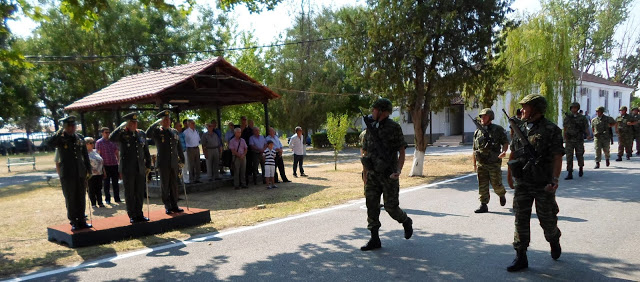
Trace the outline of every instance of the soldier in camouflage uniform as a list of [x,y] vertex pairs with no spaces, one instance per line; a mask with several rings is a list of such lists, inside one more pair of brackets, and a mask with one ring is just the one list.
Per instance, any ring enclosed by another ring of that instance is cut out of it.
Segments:
[[614,119],[608,116],[604,115],[605,108],[601,106],[597,108],[596,113],[596,117],[593,118],[591,122],[592,130],[594,137],[595,158],[596,164],[595,169],[598,169],[600,166],[602,150],[604,152],[607,168],[610,164],[610,141],[612,137],[610,129],[616,123]]
[[472,158],[475,172],[476,170],[479,186],[479,199],[481,203],[480,207],[474,213],[484,213],[488,212],[488,203],[490,199],[489,184],[493,186],[494,191],[500,198],[500,206],[506,205],[506,191],[502,181],[501,164],[508,148],[508,142],[504,127],[491,123],[495,116],[493,112],[489,107],[480,111],[479,115],[481,126],[485,129],[489,136],[485,136],[481,130],[477,129],[474,133],[473,150]]
[[147,175],[150,170],[151,164],[149,150],[144,131],[137,129],[138,119],[139,113],[130,113],[123,117],[126,121],[116,128],[110,135],[109,139],[113,142],[118,142],[120,150],[120,160],[119,171],[122,176],[122,180],[125,191],[125,197],[127,212],[131,223],[142,222],[150,220],[143,215],[143,200],[145,193]]
[[177,206],[178,195],[178,171],[185,162],[185,159],[178,133],[175,129],[171,128],[170,111],[165,109],[156,115],[160,119],[150,126],[146,131],[146,135],[154,140],[157,147],[157,157],[156,166],[159,171],[161,182],[162,200],[165,207],[166,214],[185,211]]
[[517,253],[515,261],[506,269],[511,272],[528,268],[528,262],[526,251],[530,241],[530,222],[532,206],[535,202],[537,216],[544,232],[545,238],[550,244],[551,250],[551,257],[555,260],[561,256],[561,247],[559,241],[561,233],[557,225],[557,214],[559,210],[555,197],[555,193],[558,187],[558,180],[562,167],[562,158],[565,151],[563,147],[562,132],[560,128],[543,116],[547,106],[546,100],[543,96],[536,94],[531,94],[524,97],[520,102],[523,107],[522,122],[518,127],[529,143],[531,149],[535,152],[533,156],[527,156],[524,141],[519,136],[515,135],[511,142],[511,151],[507,177],[510,188],[515,188],[513,208],[515,215],[515,232],[513,245]]
[[622,157],[624,154],[625,149],[627,154],[626,160],[630,160],[632,153],[632,147],[634,134],[633,129],[634,124],[635,126],[639,122],[632,116],[627,113],[627,106],[620,107],[620,116],[616,120],[616,133],[618,136],[618,157],[615,161],[622,161]]
[[[640,123],[636,123],[633,127],[633,134],[636,145],[636,156],[640,156]],[[638,121],[640,121],[640,111],[637,107],[632,109],[632,117]]]
[[362,147],[363,152],[362,163],[367,173],[365,188],[368,228],[371,232],[371,239],[360,249],[366,251],[381,248],[381,243],[378,232],[381,225],[379,220],[380,210],[380,197],[383,196],[385,209],[391,217],[404,226],[404,238],[408,239],[413,235],[412,221],[399,206],[399,177],[404,164],[406,144],[402,130],[399,124],[388,118],[392,111],[392,103],[387,99],[378,99],[372,106],[372,123],[367,122],[367,130]]
[[69,116],[59,121],[63,124],[63,128],[56,132],[49,140],[49,146],[56,148],[59,158],[59,172],[61,184],[67,210],[67,216],[70,222],[72,231],[85,228],[91,228],[92,226],[86,223],[85,215],[86,201],[87,178],[91,175],[91,167],[86,146],[82,135],[76,133],[76,123],[75,116]]
[[565,146],[566,152],[567,170],[568,174],[565,180],[573,179],[573,160],[574,152],[575,150],[575,155],[578,162],[579,170],[579,177],[583,177],[584,155],[584,141],[583,137],[586,136],[590,140],[591,138],[589,130],[589,123],[586,117],[578,112],[580,108],[580,103],[575,102],[570,105],[570,110],[571,112],[566,115],[563,121]]

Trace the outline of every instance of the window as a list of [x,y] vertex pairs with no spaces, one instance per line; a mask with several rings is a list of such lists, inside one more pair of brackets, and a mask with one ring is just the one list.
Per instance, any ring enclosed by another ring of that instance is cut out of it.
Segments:
[[614,91],[613,96],[615,98],[621,98],[621,92],[619,91]]
[[609,91],[601,89],[600,88],[599,95],[601,97],[608,97]]
[[448,123],[450,122],[450,113],[449,108],[445,108],[445,122]]
[[591,94],[591,89],[589,88],[582,87],[581,89],[580,87],[580,92],[581,96],[589,96],[587,95]]
[[413,124],[412,117],[411,113],[407,111],[406,113],[405,111],[406,117],[405,119],[408,124],[412,124],[412,122]]
[[604,107],[606,112],[608,112],[609,107],[608,102],[609,101],[608,96],[605,96],[604,103]]

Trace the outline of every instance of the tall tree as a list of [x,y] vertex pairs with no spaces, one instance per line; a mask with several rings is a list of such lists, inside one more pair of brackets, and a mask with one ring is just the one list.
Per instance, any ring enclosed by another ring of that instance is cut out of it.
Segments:
[[496,32],[502,25],[509,10],[509,1],[478,1],[470,0],[456,1],[434,0],[401,1],[383,0],[377,1],[369,0],[367,8],[356,8],[357,13],[346,13],[342,21],[348,24],[345,31],[342,53],[347,63],[361,71],[362,79],[370,81],[373,92],[390,98],[403,108],[407,109],[413,120],[416,148],[410,176],[421,176],[423,172],[424,155],[427,145],[425,135],[426,129],[430,122],[428,112],[439,110],[448,105],[452,96],[457,95],[463,82],[477,72],[474,66],[485,62],[487,54],[495,39]]

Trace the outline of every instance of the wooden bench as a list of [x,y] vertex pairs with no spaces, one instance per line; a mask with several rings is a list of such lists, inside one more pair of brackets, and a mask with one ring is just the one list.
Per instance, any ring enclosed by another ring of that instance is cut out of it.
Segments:
[[7,158],[7,163],[8,171],[11,172],[10,168],[13,166],[31,165],[33,166],[33,170],[36,170],[36,166],[35,155],[31,157],[11,158]]

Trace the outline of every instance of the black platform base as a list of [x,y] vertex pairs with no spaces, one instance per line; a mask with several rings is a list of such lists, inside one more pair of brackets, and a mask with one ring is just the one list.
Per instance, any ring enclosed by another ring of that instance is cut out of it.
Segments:
[[48,240],[67,245],[72,248],[96,245],[132,238],[161,233],[174,229],[204,224],[211,221],[209,210],[192,208],[188,211],[186,207],[184,212],[167,215],[164,210],[159,210],[151,211],[149,222],[136,223],[131,224],[127,215],[122,215],[94,220],[92,228],[75,231],[71,231],[71,224],[64,224],[48,227]]

